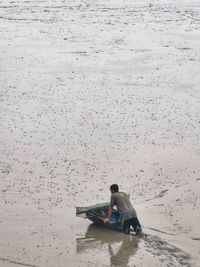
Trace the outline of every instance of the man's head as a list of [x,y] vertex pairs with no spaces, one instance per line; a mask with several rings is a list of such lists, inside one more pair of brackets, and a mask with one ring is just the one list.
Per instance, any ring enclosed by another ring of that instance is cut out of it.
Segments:
[[119,191],[119,188],[117,184],[112,184],[110,187],[111,194],[112,193],[114,193]]

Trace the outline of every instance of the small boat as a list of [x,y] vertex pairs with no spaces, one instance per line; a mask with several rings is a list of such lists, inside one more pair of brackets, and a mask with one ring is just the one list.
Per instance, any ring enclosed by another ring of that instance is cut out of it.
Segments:
[[114,230],[121,232],[123,232],[123,226],[121,222],[120,221],[120,217],[118,211],[114,209],[113,210],[112,216],[109,222],[110,223],[104,223],[104,219],[107,218],[108,218],[109,204],[110,203],[101,203],[99,204],[86,207],[77,207],[76,210],[76,216],[77,216],[89,219],[90,220],[96,225]]

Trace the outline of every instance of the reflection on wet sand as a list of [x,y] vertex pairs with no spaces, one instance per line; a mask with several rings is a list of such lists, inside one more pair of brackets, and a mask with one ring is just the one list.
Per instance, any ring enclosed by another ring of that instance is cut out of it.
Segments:
[[87,252],[87,251],[91,250],[98,249],[103,245],[107,244],[108,253],[110,257],[110,262],[111,266],[122,266],[120,267],[128,266],[130,258],[135,254],[138,249],[138,246],[140,239],[129,235],[127,235],[103,228],[98,227],[93,224],[91,224],[88,228],[86,232],[85,237],[76,239],[77,243],[77,252],[78,254]]

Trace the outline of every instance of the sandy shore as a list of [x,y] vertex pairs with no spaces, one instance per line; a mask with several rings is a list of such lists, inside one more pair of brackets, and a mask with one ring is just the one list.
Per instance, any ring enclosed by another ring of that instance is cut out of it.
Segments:
[[[111,0],[95,1],[59,1],[12,1],[2,0],[0,4],[0,85],[0,211],[0,267],[33,266],[39,267],[134,266],[199,266],[200,258],[200,232],[199,227],[200,215],[199,211],[200,205],[199,187],[200,183],[200,73],[199,18],[200,6],[199,1],[148,1],[115,1]],[[118,183],[123,190],[129,193],[143,225],[145,236],[139,239],[126,237],[121,234],[101,229],[91,226],[89,221],[75,217],[75,206],[85,206],[109,201],[109,187],[111,183]]]

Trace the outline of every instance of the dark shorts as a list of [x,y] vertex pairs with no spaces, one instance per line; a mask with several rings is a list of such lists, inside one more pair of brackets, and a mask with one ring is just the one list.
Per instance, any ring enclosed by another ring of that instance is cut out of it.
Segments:
[[140,222],[139,221],[137,217],[135,217],[124,221],[123,228],[123,230],[125,234],[129,234],[130,232],[130,226],[132,226],[135,232],[137,232],[137,228],[139,227],[141,228]]

